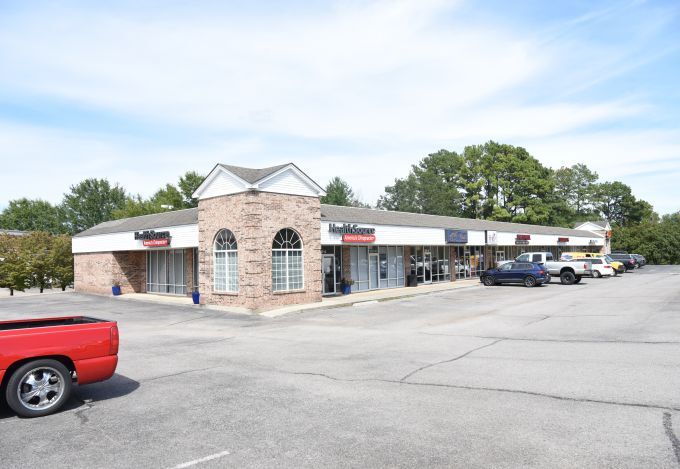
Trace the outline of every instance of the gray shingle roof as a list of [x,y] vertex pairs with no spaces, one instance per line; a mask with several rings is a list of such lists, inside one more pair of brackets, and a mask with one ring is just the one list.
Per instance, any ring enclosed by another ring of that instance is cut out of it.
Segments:
[[483,231],[488,230],[506,232],[520,232],[536,234],[593,237],[593,232],[556,227],[512,223],[423,214],[340,206],[321,204],[321,218],[329,221],[400,226],[409,226],[451,229],[462,229]]
[[220,164],[220,166],[242,179],[251,184],[253,184],[262,179],[293,163],[287,163],[280,165],[260,169],[252,168],[248,168],[230,165]]
[[164,212],[160,213],[116,220],[109,221],[102,223],[75,235],[77,237],[97,235],[131,231],[135,231],[172,226],[178,226],[194,224],[198,223],[198,208],[191,208],[182,210]]
[[[492,230],[504,232],[522,232],[536,234],[571,236],[594,237],[593,233],[588,231],[565,228],[471,219],[412,213],[340,206],[321,204],[321,218],[328,221],[384,225],[476,230]],[[198,209],[193,208],[184,210],[172,211],[105,222],[76,235],[76,237],[152,229],[171,226],[198,224]]]

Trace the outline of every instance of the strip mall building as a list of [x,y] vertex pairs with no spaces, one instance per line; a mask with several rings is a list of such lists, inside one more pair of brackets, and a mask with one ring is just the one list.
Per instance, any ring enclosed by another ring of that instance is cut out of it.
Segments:
[[217,165],[194,193],[199,205],[195,208],[105,222],[74,236],[73,243],[75,266],[75,289],[81,292],[110,294],[112,284],[120,284],[122,291],[154,294],[187,295],[196,290],[200,291],[202,303],[262,310],[285,305],[320,301],[322,296],[340,293],[342,279],[353,279],[352,292],[451,281],[477,276],[497,261],[513,258],[525,251],[551,251],[556,256],[565,251],[609,251],[606,231],[591,231],[327,205],[319,203],[324,190],[292,163],[263,169]]

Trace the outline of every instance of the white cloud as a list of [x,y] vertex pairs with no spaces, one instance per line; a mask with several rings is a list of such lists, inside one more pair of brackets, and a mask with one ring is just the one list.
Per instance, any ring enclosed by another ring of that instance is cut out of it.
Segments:
[[[77,128],[61,129],[0,120],[0,147],[12,162],[0,186],[0,201],[22,196],[59,198],[68,185],[86,177],[105,177],[123,183],[130,191],[146,193],[191,168],[206,172],[216,162],[261,166],[292,160],[322,183],[337,174],[345,178],[371,203],[395,177],[404,176],[413,162],[442,147],[460,151],[466,145],[493,139],[524,146],[549,166],[584,161],[604,175],[617,174],[663,211],[678,189],[663,194],[649,178],[631,174],[668,168],[679,154],[680,137],[637,130],[585,132],[589,129],[643,119],[655,111],[641,96],[611,98],[575,97],[585,89],[643,63],[638,45],[594,43],[573,34],[573,29],[593,21],[602,22],[617,11],[609,9],[582,16],[557,31],[524,31],[496,22],[466,22],[456,1],[412,1],[342,2],[327,10],[272,16],[258,16],[207,4],[187,14],[168,9],[102,11],[51,6],[17,12],[0,23],[0,87],[17,95],[114,115],[142,124],[165,125],[195,141],[174,146],[162,136],[134,137],[102,128],[96,133]],[[649,25],[642,20],[631,26],[631,36],[648,35],[668,25],[656,17]],[[643,151],[670,162],[642,162],[634,157]]]

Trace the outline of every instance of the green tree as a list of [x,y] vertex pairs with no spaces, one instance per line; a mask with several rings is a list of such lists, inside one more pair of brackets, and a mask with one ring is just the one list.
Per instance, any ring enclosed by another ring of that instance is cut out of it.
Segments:
[[403,179],[396,179],[394,185],[385,187],[385,193],[378,201],[377,206],[384,209],[441,215],[458,216],[462,215],[463,195],[460,189],[461,181],[460,175],[463,159],[457,153],[441,150],[429,155],[411,168],[409,175]]
[[152,203],[158,206],[162,209],[172,210],[176,210],[184,208],[184,199],[178,188],[171,184],[166,184],[166,186],[156,191],[150,199]]
[[81,232],[98,224],[112,219],[113,210],[125,208],[126,194],[123,188],[117,184],[113,186],[105,179],[97,179],[91,178],[83,181],[76,185],[70,187],[70,192],[64,195],[62,206],[67,223],[69,233],[73,234]]
[[183,208],[192,208],[198,206],[198,200],[192,197],[192,195],[196,190],[205,178],[205,176],[201,175],[194,171],[189,171],[179,178],[178,186],[183,198]]
[[660,219],[625,226],[617,225],[613,226],[612,249],[619,249],[645,256],[648,262],[652,264],[680,264],[680,212],[670,215],[666,215]]
[[422,212],[418,199],[418,183],[415,175],[412,173],[403,179],[395,179],[394,185],[385,187],[385,194],[379,197],[376,206],[380,209],[407,212],[418,213]]
[[597,199],[596,207],[602,216],[612,223],[622,226],[628,226],[638,224],[646,220],[650,221],[659,217],[654,213],[653,208],[648,202],[636,199],[633,195],[630,187],[622,182],[615,181],[613,182],[606,182],[598,185],[596,193]]
[[330,180],[325,189],[326,195],[321,198],[321,203],[333,205],[360,207],[368,207],[368,205],[359,201],[350,185],[346,181],[341,178],[336,176]]
[[555,188],[555,193],[558,198],[565,201],[569,207],[573,210],[575,219],[583,219],[592,216],[594,212],[596,201],[598,174],[592,171],[584,164],[576,164],[570,167],[564,167],[560,168],[554,172]]
[[25,198],[10,201],[8,205],[0,214],[0,228],[25,231],[43,231],[55,234],[64,233],[67,229],[64,222],[64,217],[62,211],[48,202],[40,199],[33,200]]
[[10,295],[13,296],[15,290],[19,291],[23,291],[30,286],[30,281],[31,275],[21,245],[20,237],[4,234],[0,234],[0,288],[6,288],[10,290]]
[[66,235],[54,236],[52,242],[52,246],[50,254],[50,259],[52,278],[56,281],[56,285],[63,291],[74,282],[74,263],[72,251],[72,240],[70,236]]
[[145,200],[138,194],[136,195],[127,197],[123,207],[112,212],[112,219],[118,219],[127,218],[151,214],[167,211],[167,209],[161,207],[158,203],[151,200]]
[[43,293],[45,288],[51,287],[51,280],[53,276],[53,269],[51,247],[52,249],[52,237],[49,233],[37,231],[23,236],[19,237],[21,250],[30,272],[30,282],[31,286],[38,287],[40,292]]

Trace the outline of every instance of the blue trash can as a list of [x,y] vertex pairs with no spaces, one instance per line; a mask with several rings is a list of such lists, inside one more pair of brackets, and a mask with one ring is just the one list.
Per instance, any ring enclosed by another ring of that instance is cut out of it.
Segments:
[[194,291],[193,290],[192,295],[193,304],[197,304],[196,305],[200,304],[200,294],[198,291]]
[[114,296],[118,296],[121,295],[121,287],[118,285],[114,285],[116,286],[112,286],[112,293]]

